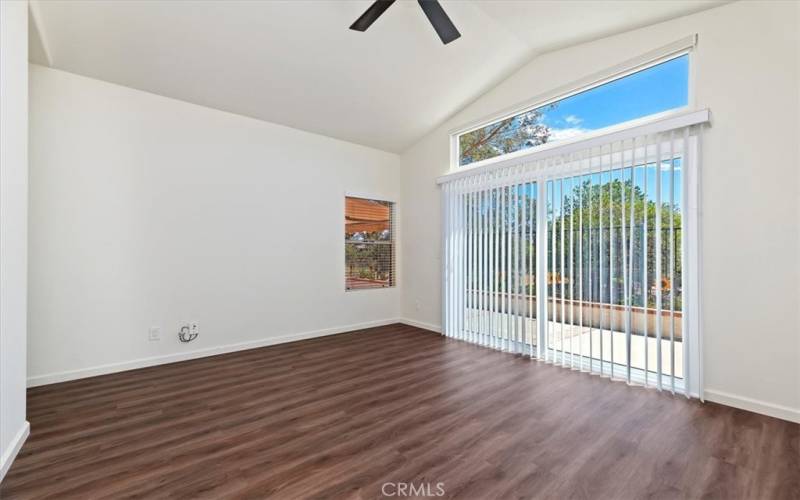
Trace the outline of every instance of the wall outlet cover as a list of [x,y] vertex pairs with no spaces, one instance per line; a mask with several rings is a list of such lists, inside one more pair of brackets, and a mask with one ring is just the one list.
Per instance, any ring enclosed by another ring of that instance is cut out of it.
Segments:
[[149,341],[159,341],[161,337],[161,328],[159,327],[151,327],[149,328],[148,337]]

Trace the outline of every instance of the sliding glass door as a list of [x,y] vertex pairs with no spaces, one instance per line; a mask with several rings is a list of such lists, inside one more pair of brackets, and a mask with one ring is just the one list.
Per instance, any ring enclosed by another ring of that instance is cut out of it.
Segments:
[[502,176],[484,179],[485,184],[453,194],[447,198],[445,210],[448,214],[448,231],[445,236],[446,258],[454,273],[445,285],[446,322],[457,337],[501,349],[531,353],[537,344],[536,305],[536,234],[538,185],[534,182],[506,183]]
[[690,347],[685,336],[690,325],[685,317],[687,245],[696,246],[696,232],[686,233],[687,201],[692,193],[685,174],[697,135],[689,127],[636,137],[551,156],[534,162],[508,166],[444,183],[444,333],[453,337],[625,381],[686,393],[694,392],[687,382]]
[[657,374],[662,373],[671,388],[683,389],[682,286],[682,186],[681,171],[682,157],[670,155],[659,162],[641,163],[547,181],[547,273],[549,321],[547,327],[547,345],[557,362],[575,368],[590,369],[606,375],[659,385],[663,380]]

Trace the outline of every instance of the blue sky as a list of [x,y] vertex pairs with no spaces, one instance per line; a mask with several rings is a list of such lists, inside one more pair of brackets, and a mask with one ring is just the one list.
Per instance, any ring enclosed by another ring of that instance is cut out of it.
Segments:
[[[688,56],[684,55],[639,72],[594,88],[559,101],[554,109],[543,109],[544,117],[542,122],[551,127],[551,142],[577,135],[587,131],[594,130],[688,105]],[[669,181],[670,171],[662,166],[662,202],[670,203]],[[655,201],[655,164],[648,167],[647,193],[650,200]],[[680,206],[681,194],[681,168],[678,160],[675,171],[674,203]],[[644,190],[643,170],[639,170],[635,182],[638,187]]]
[[554,109],[543,109],[544,116],[543,123],[551,127],[555,133],[554,139],[566,138],[563,135],[573,135],[582,131],[594,130],[653,114],[688,105],[688,56],[684,55],[639,72],[594,88],[559,101]]

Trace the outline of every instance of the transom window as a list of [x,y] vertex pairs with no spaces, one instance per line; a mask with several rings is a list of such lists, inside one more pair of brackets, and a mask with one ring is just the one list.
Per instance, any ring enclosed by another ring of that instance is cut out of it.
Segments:
[[551,143],[567,140],[591,132],[634,120],[685,107],[689,105],[689,54],[684,54],[635,72],[536,107],[461,134],[457,136],[458,166],[462,167],[486,160]]

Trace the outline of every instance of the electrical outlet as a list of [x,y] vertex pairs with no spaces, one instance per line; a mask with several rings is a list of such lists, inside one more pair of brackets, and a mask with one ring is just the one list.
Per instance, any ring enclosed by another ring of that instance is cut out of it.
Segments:
[[194,321],[190,322],[190,332],[193,337],[199,335],[199,327],[198,322]]
[[416,300],[415,303],[415,307],[417,311],[420,311],[422,309],[422,305],[420,301],[421,300]]
[[150,327],[149,330],[149,335],[148,337],[149,341],[159,341],[161,337],[161,328],[159,327]]

